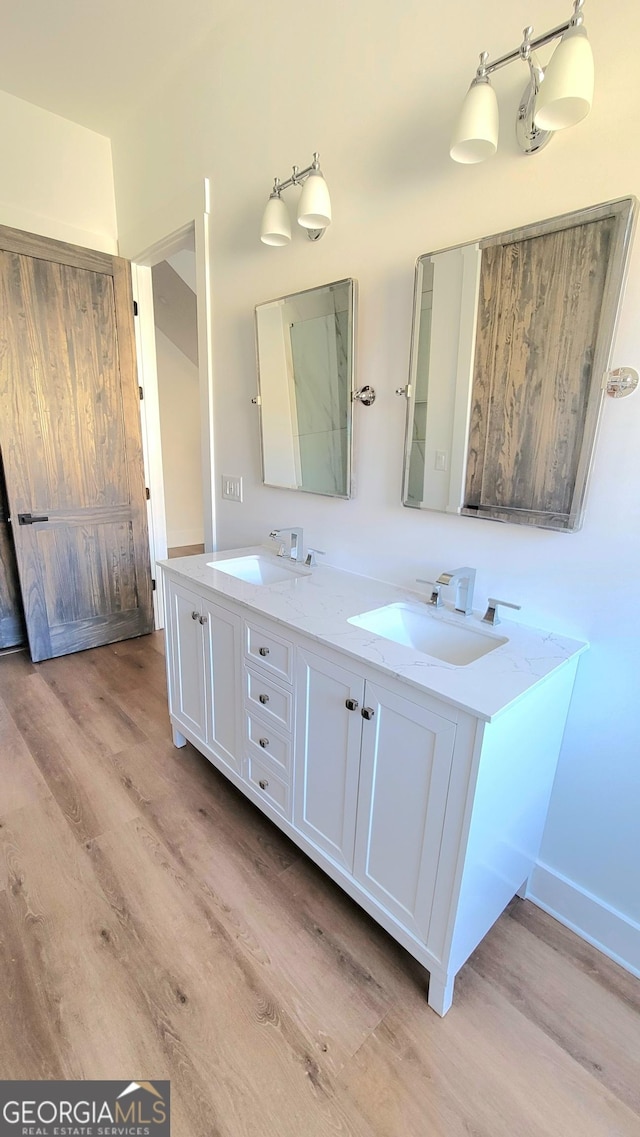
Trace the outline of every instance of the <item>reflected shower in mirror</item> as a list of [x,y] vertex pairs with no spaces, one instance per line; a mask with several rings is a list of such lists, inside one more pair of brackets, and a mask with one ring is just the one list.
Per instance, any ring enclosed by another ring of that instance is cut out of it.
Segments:
[[256,325],[263,481],[268,485],[345,498],[351,495],[353,352],[355,305],[355,282],[349,279],[332,283],[256,306]]
[[567,531],[579,529],[603,396],[603,376],[607,373],[634,220],[634,199],[627,198],[423,257],[417,261],[405,455],[403,503],[408,506]]

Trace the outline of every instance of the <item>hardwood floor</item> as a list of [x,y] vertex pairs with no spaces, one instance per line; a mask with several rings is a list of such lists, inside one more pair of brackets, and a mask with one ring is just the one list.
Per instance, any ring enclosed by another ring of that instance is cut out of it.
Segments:
[[178,547],[173,547],[168,549],[168,558],[171,559],[186,556],[194,555],[203,553],[205,551],[204,544],[195,544],[191,545]]
[[189,745],[178,752],[171,744],[166,706],[162,635],[156,634],[32,666],[23,653],[0,657],[0,1078],[171,1078],[174,1137],[539,1137],[637,1137],[640,1132],[640,983],[526,901],[514,901],[457,979],[453,1008],[443,1021],[426,1006],[426,973]]

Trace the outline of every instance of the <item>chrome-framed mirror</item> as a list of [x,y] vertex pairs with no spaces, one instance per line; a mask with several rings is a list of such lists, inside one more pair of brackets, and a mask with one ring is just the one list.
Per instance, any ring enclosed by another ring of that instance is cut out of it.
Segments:
[[570,532],[580,528],[602,402],[636,214],[636,199],[625,198],[420,257],[417,262],[404,461],[403,505]]
[[255,309],[262,468],[264,485],[349,499],[352,492],[352,412],[354,388],[354,352],[356,287],[354,279],[345,279],[260,304]]

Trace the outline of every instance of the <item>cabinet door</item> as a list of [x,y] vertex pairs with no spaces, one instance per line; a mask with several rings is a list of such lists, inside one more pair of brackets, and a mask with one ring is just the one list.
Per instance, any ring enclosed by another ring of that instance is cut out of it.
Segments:
[[242,694],[240,664],[241,630],[241,620],[237,615],[209,601],[201,600],[199,605],[203,620],[204,646],[206,661],[206,698],[208,713],[206,742],[220,760],[239,773],[241,769],[241,761],[239,741],[239,728]]
[[367,681],[366,704],[373,712],[373,718],[363,721],[361,763],[354,874],[359,881],[405,928],[426,941],[433,897],[456,729],[455,723],[423,707]]
[[206,668],[203,627],[199,622],[203,611],[203,603],[199,596],[170,581],[167,590],[167,616],[169,636],[169,703],[172,716],[201,741],[205,743],[207,730],[205,672]]
[[[353,862],[362,723],[360,714],[365,682],[355,674],[307,651],[299,650],[297,663],[295,778],[294,803],[294,825],[299,831],[340,865],[352,871]],[[358,706],[350,712],[346,700],[353,700]]]

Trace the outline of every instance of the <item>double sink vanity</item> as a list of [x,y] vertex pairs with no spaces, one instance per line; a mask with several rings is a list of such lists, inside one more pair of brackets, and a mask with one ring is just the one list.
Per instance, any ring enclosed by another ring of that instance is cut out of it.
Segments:
[[523,894],[538,853],[578,660],[587,645],[509,621],[493,626],[475,613],[465,615],[442,603],[439,586],[425,595],[327,566],[293,561],[262,546],[163,562],[170,714],[176,747],[188,740],[430,972],[428,1003],[442,1016],[451,1005],[455,975],[515,894]]
[[[499,618],[504,602],[490,598],[484,613],[473,612],[474,569],[445,571],[420,594],[314,562],[318,549],[305,556],[301,529],[271,532],[278,544],[164,562],[170,714],[176,746],[191,742],[430,972],[428,1003],[442,1016],[451,1006],[455,975],[515,894],[525,895],[540,844],[579,656],[588,645]],[[402,503],[409,508],[571,533],[580,527],[637,205],[626,198],[421,256],[417,264],[409,378],[395,393],[408,401]],[[356,281],[344,279],[256,305],[258,388],[251,401],[259,411],[263,484],[341,499],[352,496],[354,406],[373,407],[376,391],[355,385]]]

